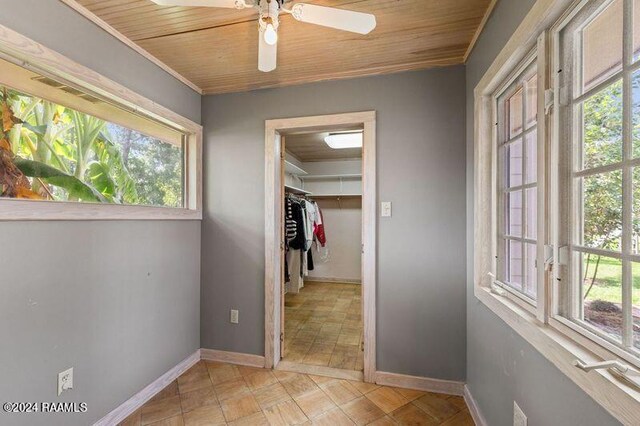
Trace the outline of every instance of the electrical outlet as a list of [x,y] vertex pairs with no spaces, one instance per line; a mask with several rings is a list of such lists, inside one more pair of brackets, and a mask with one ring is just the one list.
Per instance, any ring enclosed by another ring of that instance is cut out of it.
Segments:
[[381,217],[391,217],[392,215],[392,207],[391,202],[382,202],[381,205]]
[[514,400],[514,407],[513,422],[514,426],[527,426],[527,418],[523,411],[522,410]]
[[230,312],[230,322],[234,324],[238,324],[239,320],[239,311],[234,309],[233,308]]
[[68,390],[73,388],[73,368],[63,371],[58,374],[58,395],[59,397],[64,390]]

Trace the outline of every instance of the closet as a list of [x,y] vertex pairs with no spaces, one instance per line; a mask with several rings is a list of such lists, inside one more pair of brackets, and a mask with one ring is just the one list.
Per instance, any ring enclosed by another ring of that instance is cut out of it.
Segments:
[[302,365],[352,370],[363,370],[363,337],[361,273],[362,217],[362,147],[335,149],[326,144],[327,131],[286,136],[283,163],[284,178],[282,231],[285,248],[282,293],[282,360]]

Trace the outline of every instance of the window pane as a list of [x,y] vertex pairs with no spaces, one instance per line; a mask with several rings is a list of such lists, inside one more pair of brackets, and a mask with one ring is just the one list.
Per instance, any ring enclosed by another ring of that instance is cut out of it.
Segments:
[[526,183],[531,183],[536,182],[537,178],[537,129],[534,129],[527,134],[525,138],[526,140]]
[[582,178],[582,183],[584,224],[583,225],[583,239],[582,244],[589,247],[600,248],[619,251],[622,228],[622,176],[620,170]]
[[619,341],[621,340],[623,319],[622,314],[622,267],[619,259],[589,254],[580,254],[582,267],[582,289],[584,312],[584,320],[611,337]]
[[633,40],[634,62],[640,59],[640,0],[634,0],[633,5]]
[[522,190],[514,191],[507,194],[507,215],[508,219],[507,230],[508,235],[518,237],[522,236]]
[[123,164],[131,176],[137,197],[134,201],[134,204],[174,207],[183,207],[183,196],[182,191],[183,181],[182,176],[184,163],[183,158],[183,151],[180,147],[154,139],[143,134],[114,124],[109,123],[107,127],[114,141],[119,145],[119,149],[122,154]]
[[523,104],[523,93],[521,87],[517,92],[512,95],[507,102],[509,114],[509,118],[508,120],[509,124],[508,133],[510,139],[516,136],[522,132],[523,122],[522,112]]
[[514,241],[508,240],[506,245],[507,249],[507,257],[508,261],[507,268],[507,284],[515,288],[520,291],[522,291],[523,275],[522,248],[522,243],[518,241]]
[[622,58],[623,0],[616,0],[591,21],[583,30],[583,91],[588,90],[620,70],[622,65]]
[[583,103],[583,168],[587,169],[619,162],[622,160],[622,120],[623,116],[622,95],[622,81],[618,81],[594,95]]
[[535,75],[526,82],[527,91],[526,93],[527,99],[526,112],[527,124],[527,128],[529,128],[536,124],[537,118],[537,75]]
[[536,299],[537,293],[537,280],[536,253],[536,244],[526,244],[526,278],[525,282],[526,282],[525,292],[530,298]]
[[632,113],[633,144],[633,155],[635,158],[640,157],[640,71],[636,71],[632,76],[632,94],[633,98]]
[[526,197],[526,204],[527,208],[526,219],[526,237],[530,239],[536,239],[537,231],[537,188],[530,188],[525,191]]
[[632,295],[632,310],[633,332],[633,344],[636,349],[640,349],[640,263],[632,262],[632,288],[633,286]]
[[632,207],[633,212],[632,215],[632,251],[635,255],[640,253],[640,168],[634,168],[632,174],[633,178],[632,185],[633,198]]
[[520,139],[507,145],[508,168],[506,172],[507,187],[513,187],[522,185],[523,150],[522,145],[522,140]]
[[0,195],[4,197],[62,201],[183,207],[183,151],[181,147],[81,112],[20,92],[8,90],[0,107],[4,116],[15,116],[5,138],[0,143],[0,149],[10,154],[0,156],[0,169],[12,171],[0,177]]

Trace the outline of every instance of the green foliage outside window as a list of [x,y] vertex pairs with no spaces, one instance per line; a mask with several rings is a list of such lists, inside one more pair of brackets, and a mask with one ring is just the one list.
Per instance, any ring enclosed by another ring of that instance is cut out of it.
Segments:
[[2,127],[0,134],[0,196],[4,197],[33,199],[179,207],[183,206],[183,149],[141,133],[53,103],[48,101],[4,88],[1,93]]
[[[583,169],[620,163],[622,159],[623,119],[623,86],[621,80],[599,92],[583,104]],[[621,251],[622,223],[622,174],[621,169],[590,176],[582,179],[584,224],[583,228],[583,242],[585,246],[616,251]],[[586,254],[584,270],[584,299],[593,301],[605,300],[619,305],[621,301],[621,279],[619,273],[622,264],[621,260]],[[632,80],[633,104],[632,154],[634,158],[640,158],[640,74],[636,74]],[[632,188],[633,194],[632,245],[635,253],[640,252],[640,168],[634,168]],[[640,282],[634,274],[633,285],[633,304],[638,305],[640,294]]]

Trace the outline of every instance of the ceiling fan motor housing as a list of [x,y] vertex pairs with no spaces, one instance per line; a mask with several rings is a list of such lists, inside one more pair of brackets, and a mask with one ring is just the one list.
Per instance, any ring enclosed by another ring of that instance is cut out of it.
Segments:
[[280,5],[277,0],[261,0],[259,7],[260,11],[260,15],[259,24],[261,29],[265,29],[270,22],[277,31],[279,24],[279,18],[278,20]]

